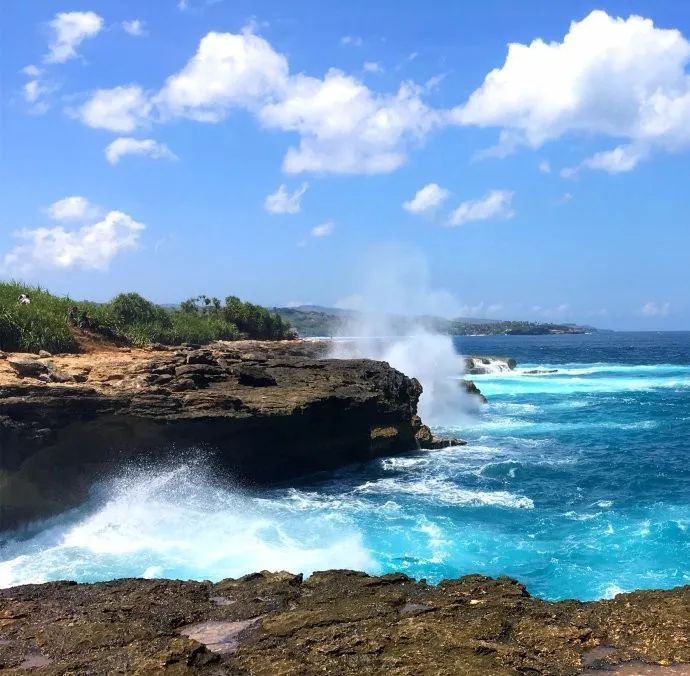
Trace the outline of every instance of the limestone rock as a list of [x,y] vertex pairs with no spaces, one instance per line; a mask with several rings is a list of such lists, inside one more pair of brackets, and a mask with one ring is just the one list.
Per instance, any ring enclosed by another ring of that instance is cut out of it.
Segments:
[[0,471],[3,477],[0,523],[7,528],[78,505],[87,497],[91,481],[104,478],[130,461],[169,460],[182,448],[201,447],[215,466],[244,484],[269,483],[387,455],[452,445],[460,441],[435,439],[415,414],[422,386],[381,361],[318,359],[323,347],[299,342],[267,343],[248,341],[198,348],[116,351],[104,355],[56,356],[50,362],[11,358],[10,364],[22,380],[0,367]]
[[597,602],[548,602],[530,596],[521,584],[508,578],[493,579],[472,575],[431,586],[398,573],[375,577],[349,570],[319,571],[304,581],[298,574],[261,572],[216,583],[129,579],[95,584],[56,582],[0,590],[0,668],[16,673],[56,674],[157,673],[210,675],[231,674],[308,674],[430,676],[506,676],[524,674],[559,676],[598,673],[658,674],[662,676],[686,673],[690,659],[690,586],[664,591],[640,591]]

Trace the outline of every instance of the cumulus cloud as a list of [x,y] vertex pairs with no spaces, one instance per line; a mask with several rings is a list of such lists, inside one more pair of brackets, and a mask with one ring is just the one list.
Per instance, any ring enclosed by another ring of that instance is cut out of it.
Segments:
[[275,192],[267,196],[265,202],[264,207],[269,213],[278,214],[295,214],[300,212],[301,208],[301,199],[308,188],[308,184],[304,183],[291,194],[285,185],[281,184]]
[[325,237],[331,235],[335,229],[335,225],[332,221],[328,221],[316,226],[311,230],[311,234],[313,237],[320,238]]
[[[108,212],[100,221],[83,225],[76,229],[68,229],[63,225],[21,230],[13,235],[23,242],[5,254],[2,261],[2,269],[10,273],[26,273],[36,269],[66,269],[73,268],[106,270],[114,257],[122,251],[136,249],[145,226],[131,218],[128,214],[116,210]],[[84,198],[67,198],[55,203],[51,208],[62,203],[62,211],[58,208],[58,220],[76,220],[73,214],[80,213],[79,219],[86,218],[86,210],[75,206],[75,200],[82,200],[89,204]],[[70,209],[64,206],[72,199]],[[65,208],[71,218],[65,218]]]
[[46,210],[51,219],[59,222],[80,221],[96,218],[101,214],[100,208],[93,204],[86,198],[82,196],[69,196],[51,204]]
[[629,170],[653,148],[674,151],[690,148],[690,77],[686,71],[690,58],[690,44],[678,30],[656,28],[651,20],[633,15],[626,19],[613,17],[597,9],[580,21],[572,22],[562,41],[547,43],[538,38],[528,45],[511,43],[504,64],[489,73],[480,87],[472,93],[467,102],[451,111],[448,119],[458,124],[501,128],[500,146],[508,153],[520,145],[538,147],[569,132],[578,132],[627,139],[628,144],[586,160],[579,168],[600,169],[613,172]]
[[95,37],[103,27],[103,18],[91,11],[86,12],[68,12],[58,13],[49,24],[52,33],[52,37],[49,47],[49,52],[44,59],[48,63],[62,63],[78,56],[76,49],[85,39]]
[[129,137],[119,137],[109,144],[105,150],[105,155],[108,162],[113,165],[118,163],[123,156],[130,155],[145,155],[154,159],[162,159],[175,160],[179,158],[164,144],[158,142],[153,139],[137,139]]
[[265,105],[258,115],[267,127],[296,132],[301,136],[299,146],[288,149],[282,168],[288,173],[319,172],[374,174],[391,172],[401,166],[406,160],[406,148],[409,144],[426,136],[435,124],[436,114],[424,104],[419,95],[419,89],[405,82],[395,94],[376,94],[355,78],[335,69],[330,69],[323,80],[299,74],[291,78],[285,96],[278,102]]
[[139,19],[134,19],[132,20],[127,20],[122,22],[122,26],[126,33],[134,37],[142,37],[147,34],[145,28],[145,22]]
[[418,190],[413,199],[403,203],[402,207],[407,211],[414,214],[419,214],[431,212],[440,206],[449,197],[449,191],[441,187],[435,183],[430,183]]
[[78,118],[90,126],[128,133],[155,118],[162,121],[180,116],[206,123],[215,123],[224,119],[232,109],[239,108],[253,113],[266,128],[298,133],[300,139],[298,145],[289,149],[282,167],[287,173],[318,172],[347,173],[383,173],[393,171],[404,163],[410,146],[423,140],[434,127],[443,122],[440,113],[428,107],[422,100],[423,88],[405,82],[393,93],[376,93],[356,78],[336,69],[330,69],[323,78],[290,73],[287,58],[275,51],[268,41],[246,29],[238,34],[212,32],[203,37],[196,53],[178,73],[171,75],[157,93],[148,94],[135,84],[96,91],[77,112]]
[[671,308],[671,304],[668,302],[659,302],[659,303],[651,301],[644,304],[640,310],[640,314],[646,317],[652,318],[657,317],[666,317],[670,314]]
[[129,133],[146,123],[151,113],[153,106],[148,96],[139,85],[128,85],[115,87],[110,89],[100,89],[94,92],[90,99],[72,114],[88,126],[120,133]]
[[472,221],[495,220],[500,219],[505,220],[511,218],[515,215],[511,205],[514,192],[506,190],[492,190],[481,199],[465,201],[451,212],[448,222],[449,227],[456,227]]
[[280,95],[285,89],[288,79],[288,62],[284,56],[276,52],[266,40],[246,30],[240,34],[210,32],[200,42],[197,52],[180,72],[168,78],[164,86],[154,100],[165,115],[187,117],[204,122],[217,122],[223,119],[234,106],[255,110],[262,104]]

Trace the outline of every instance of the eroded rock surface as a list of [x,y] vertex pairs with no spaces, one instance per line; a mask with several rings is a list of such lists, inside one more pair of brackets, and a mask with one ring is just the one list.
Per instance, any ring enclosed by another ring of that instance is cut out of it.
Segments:
[[415,413],[422,386],[384,363],[375,361],[321,359],[321,345],[303,342],[268,343],[248,342],[145,350],[119,349],[84,355],[57,355],[39,360],[29,355],[14,355],[0,365],[0,531],[81,503],[93,482],[132,460],[155,461],[173,456],[181,448],[200,447],[218,469],[245,483],[281,480],[386,455],[448,445],[451,441],[435,439]]
[[619,674],[634,674],[634,666],[656,676],[683,674],[690,660],[690,587],[618,595],[615,599],[590,603],[568,602],[552,603],[533,598],[514,580],[469,576],[432,587],[397,573],[376,578],[352,571],[328,571],[315,574],[307,580],[287,573],[261,573],[219,583],[158,580],[124,580],[95,584],[53,583],[0,590],[0,669],[9,674],[24,673],[29,659],[35,674],[260,674],[270,675],[353,674],[480,676],[540,674],[556,676],[596,673],[619,664]]

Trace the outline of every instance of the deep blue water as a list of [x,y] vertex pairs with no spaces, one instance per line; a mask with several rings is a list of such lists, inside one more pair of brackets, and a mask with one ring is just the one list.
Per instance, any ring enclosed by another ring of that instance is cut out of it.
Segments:
[[[93,580],[140,575],[219,579],[265,568],[308,572],[329,567],[347,567],[379,572],[398,570],[433,581],[469,573],[515,576],[540,597],[594,599],[637,588],[669,587],[690,583],[690,333],[609,333],[580,336],[469,337],[455,340],[464,354],[506,354],[520,362],[516,372],[473,377],[490,402],[477,413],[461,413],[438,432],[456,432],[469,441],[468,446],[387,459],[313,478],[298,485],[250,494],[218,483],[210,469],[192,460],[156,472],[130,470],[115,484],[104,488],[106,499],[54,521],[34,537],[8,544],[0,552],[0,585],[63,578]],[[529,375],[532,369],[557,370],[550,374]]]

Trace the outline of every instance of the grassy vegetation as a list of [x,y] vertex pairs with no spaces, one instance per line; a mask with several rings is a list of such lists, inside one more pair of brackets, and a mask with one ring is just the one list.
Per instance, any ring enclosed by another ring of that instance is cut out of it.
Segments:
[[[234,340],[243,338],[266,339],[278,339],[291,337],[293,332],[289,323],[260,306],[243,302],[233,296],[226,298],[224,303],[217,299],[203,296],[185,301],[177,308],[167,308],[154,304],[135,293],[120,294],[108,303],[77,302],[67,297],[56,296],[39,287],[31,287],[18,283],[0,283],[0,349],[8,351],[37,352],[42,349],[52,352],[68,352],[78,349],[77,330],[68,323],[68,311],[75,306],[90,317],[91,331],[119,342],[139,346],[155,343],[173,345],[185,342],[205,344],[215,340]],[[31,300],[30,305],[19,305],[17,300],[20,294],[27,294]]]

